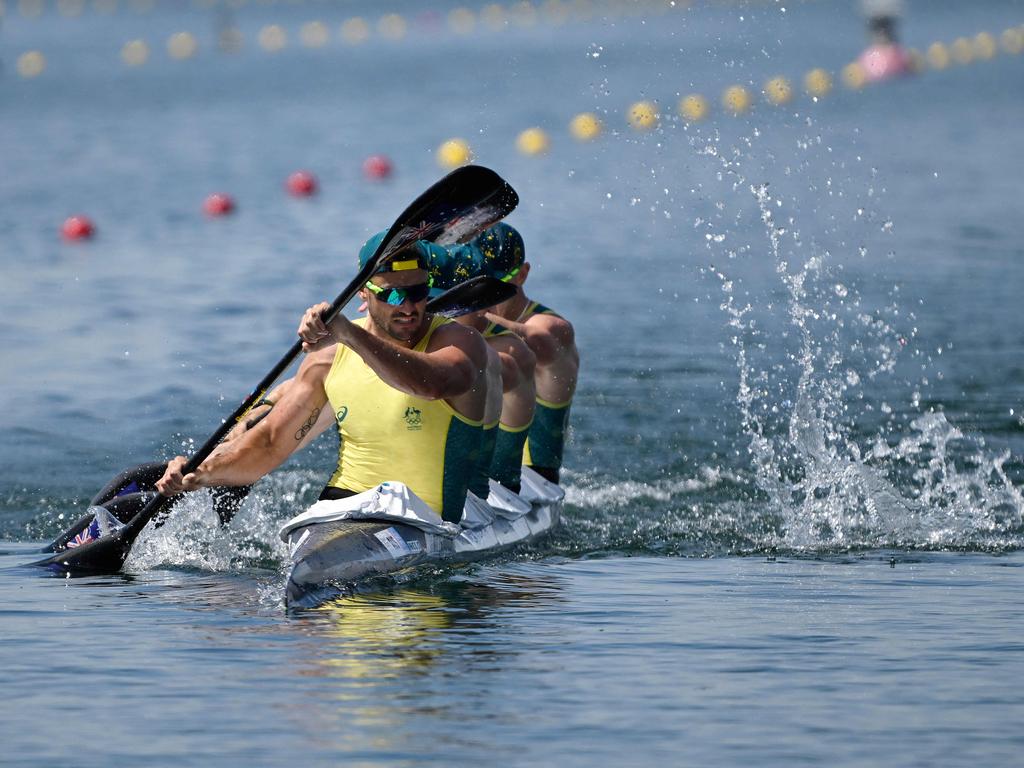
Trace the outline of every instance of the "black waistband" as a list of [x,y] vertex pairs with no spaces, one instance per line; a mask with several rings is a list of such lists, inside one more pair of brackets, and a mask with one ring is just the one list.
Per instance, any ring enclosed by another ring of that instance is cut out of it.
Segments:
[[346,498],[356,495],[358,492],[348,489],[340,488],[332,486],[326,486],[321,493],[318,500],[334,500]]

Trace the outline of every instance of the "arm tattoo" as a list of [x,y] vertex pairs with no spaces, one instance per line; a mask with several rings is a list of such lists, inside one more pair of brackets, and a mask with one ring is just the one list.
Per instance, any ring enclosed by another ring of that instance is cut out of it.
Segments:
[[296,441],[301,441],[314,426],[318,419],[320,412],[320,408],[314,408],[312,411],[310,416],[295,434]]

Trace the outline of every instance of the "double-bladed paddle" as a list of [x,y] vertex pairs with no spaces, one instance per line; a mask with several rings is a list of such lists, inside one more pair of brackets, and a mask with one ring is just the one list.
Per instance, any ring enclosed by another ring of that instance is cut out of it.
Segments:
[[[321,316],[326,324],[335,317],[382,264],[417,240],[423,239],[446,245],[462,242],[509,214],[518,205],[518,195],[496,172],[481,166],[465,166],[448,174],[417,198],[398,218],[388,231],[375,252],[351,282]],[[124,525],[96,538],[90,538],[91,525],[80,535],[49,557],[31,564],[74,575],[80,573],[116,573],[121,569],[132,545],[146,525],[171,502],[171,498],[158,494]],[[301,353],[302,340],[296,342],[233,413],[186,463],[182,474],[190,474],[208,457],[237,422],[241,420]]]

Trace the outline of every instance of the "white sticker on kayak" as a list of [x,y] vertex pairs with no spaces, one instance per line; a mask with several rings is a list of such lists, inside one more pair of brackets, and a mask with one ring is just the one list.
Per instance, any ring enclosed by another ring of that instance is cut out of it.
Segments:
[[397,558],[411,554],[411,549],[393,526],[389,528],[373,534],[385,547],[389,551],[393,557]]
[[290,548],[290,556],[294,556],[299,547],[310,537],[310,530],[307,528],[297,540],[292,541]]

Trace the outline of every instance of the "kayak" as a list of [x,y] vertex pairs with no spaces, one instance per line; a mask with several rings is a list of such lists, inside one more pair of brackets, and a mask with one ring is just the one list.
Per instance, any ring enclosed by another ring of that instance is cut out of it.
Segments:
[[311,607],[351,591],[370,578],[428,565],[468,562],[478,560],[534,540],[550,531],[558,522],[562,510],[564,491],[529,468],[523,467],[521,491],[517,495],[492,480],[486,502],[470,492],[459,524],[445,521],[402,482],[384,482],[370,490],[342,499],[320,501],[286,523],[279,534],[290,552],[290,570],[286,591],[287,606],[296,608]]

